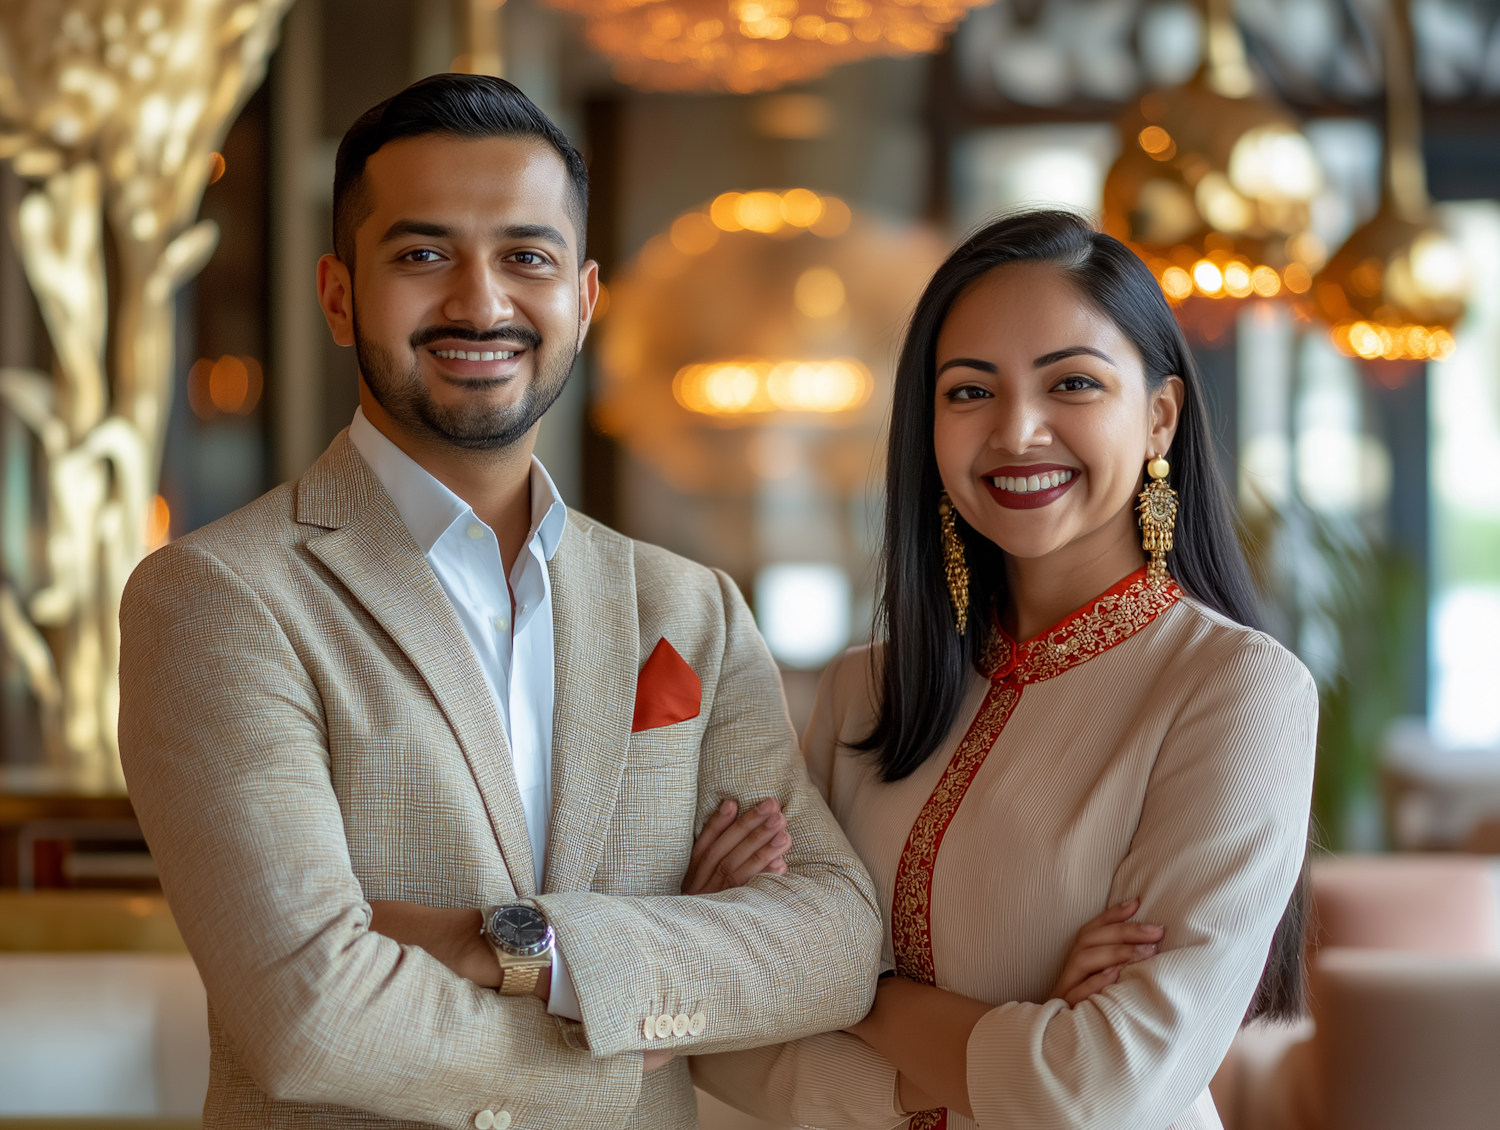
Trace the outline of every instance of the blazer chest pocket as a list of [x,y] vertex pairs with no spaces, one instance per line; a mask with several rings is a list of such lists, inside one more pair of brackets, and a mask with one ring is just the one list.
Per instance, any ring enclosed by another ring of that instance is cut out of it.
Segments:
[[700,728],[688,724],[633,733],[613,817],[610,841],[602,871],[621,866],[621,875],[632,875],[631,886],[643,880],[653,893],[677,893],[694,838],[698,793]]
[[699,762],[701,735],[700,728],[690,721],[642,731],[631,734],[625,769],[627,773],[643,773],[668,777],[685,776],[695,789]]

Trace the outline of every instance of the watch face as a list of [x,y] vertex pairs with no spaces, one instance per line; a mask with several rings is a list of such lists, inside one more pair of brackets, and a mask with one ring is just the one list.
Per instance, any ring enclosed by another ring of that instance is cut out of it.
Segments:
[[525,905],[514,905],[496,908],[489,922],[489,932],[499,945],[518,956],[533,956],[544,952],[551,946],[553,939],[552,931],[545,917],[533,907]]

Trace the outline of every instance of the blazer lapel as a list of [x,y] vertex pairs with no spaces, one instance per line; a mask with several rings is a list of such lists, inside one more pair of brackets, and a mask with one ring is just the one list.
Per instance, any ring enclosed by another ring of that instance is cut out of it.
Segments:
[[335,574],[411,660],[446,716],[473,775],[518,896],[536,894],[536,871],[510,753],[492,696],[448,598],[383,487],[343,433],[297,485],[297,521],[329,528],[331,532],[308,541],[308,549]]
[[633,557],[624,538],[595,536],[591,525],[571,517],[549,566],[554,627],[555,699],[552,770],[553,802],[544,891],[587,891],[599,866],[627,758],[639,660],[639,631]]

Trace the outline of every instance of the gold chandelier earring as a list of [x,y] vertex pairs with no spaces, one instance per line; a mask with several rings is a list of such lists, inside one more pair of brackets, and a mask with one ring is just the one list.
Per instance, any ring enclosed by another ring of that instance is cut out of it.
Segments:
[[956,621],[958,634],[962,637],[965,633],[968,616],[970,575],[965,556],[963,543],[956,529],[956,511],[947,493],[943,491],[940,496],[939,509],[941,524],[945,578]]
[[1142,547],[1151,556],[1146,578],[1152,586],[1160,585],[1167,575],[1165,557],[1173,547],[1173,535],[1178,505],[1177,494],[1165,481],[1171,467],[1163,457],[1155,456],[1145,465],[1149,481],[1138,497],[1139,526],[1142,532]]

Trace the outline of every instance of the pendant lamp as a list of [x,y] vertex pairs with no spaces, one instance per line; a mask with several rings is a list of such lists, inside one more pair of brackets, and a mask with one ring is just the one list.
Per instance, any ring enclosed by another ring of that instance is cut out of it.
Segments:
[[[1241,37],[1233,18],[1231,0],[1207,0],[1205,28],[1205,61],[1194,79],[1182,87],[1149,92],[1119,121],[1123,151],[1107,176],[1104,192],[1104,230],[1130,244],[1147,262],[1174,305],[1198,299],[1196,320],[1226,325],[1234,299],[1307,293],[1326,251],[1309,229],[1309,205],[1323,187],[1321,167],[1292,113],[1275,102],[1256,96]],[[1226,307],[1216,315],[1206,307]]]
[[682,492],[748,496],[802,464],[844,494],[862,487],[872,472],[870,453],[885,422],[893,376],[888,327],[899,322],[945,254],[945,243],[922,227],[893,228],[837,199],[800,188],[726,193],[679,216],[610,281],[610,302],[600,327],[601,382],[593,419],[602,432],[620,437],[636,457]]
[[1389,0],[1386,31],[1387,139],[1382,201],[1377,214],[1355,231],[1317,276],[1312,289],[1312,305],[1331,325],[1334,344],[1344,353],[1367,360],[1420,361],[1445,358],[1455,346],[1451,328],[1464,311],[1467,282],[1462,250],[1436,225],[1431,214],[1421,147],[1420,97],[1415,76],[1413,42],[1408,0]]
[[553,6],[585,14],[587,40],[595,50],[614,61],[618,80],[648,90],[723,90],[746,94],[816,77],[837,65],[873,56],[935,53],[967,11],[985,0],[935,0],[904,2],[897,0],[662,0],[637,4],[624,0],[548,0]]

